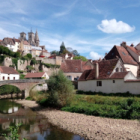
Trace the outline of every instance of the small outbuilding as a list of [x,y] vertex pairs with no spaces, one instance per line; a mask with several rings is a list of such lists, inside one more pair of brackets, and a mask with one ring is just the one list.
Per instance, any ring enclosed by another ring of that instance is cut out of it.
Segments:
[[49,77],[47,73],[45,72],[39,72],[37,73],[26,73],[28,74],[24,77],[27,79],[49,79]]

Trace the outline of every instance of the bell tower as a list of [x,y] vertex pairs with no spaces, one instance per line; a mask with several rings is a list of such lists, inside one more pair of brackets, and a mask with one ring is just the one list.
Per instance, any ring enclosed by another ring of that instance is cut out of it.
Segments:
[[31,29],[31,32],[28,33],[28,41],[31,45],[35,45],[34,36],[34,34]]
[[26,33],[22,32],[20,34],[20,38],[21,42],[22,40],[26,40]]
[[37,30],[36,29],[35,38],[35,42],[36,46],[40,47],[39,46],[39,39]]

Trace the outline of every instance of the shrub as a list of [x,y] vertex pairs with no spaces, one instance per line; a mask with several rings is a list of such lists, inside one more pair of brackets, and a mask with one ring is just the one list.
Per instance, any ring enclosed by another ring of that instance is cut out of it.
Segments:
[[50,75],[50,79],[46,81],[48,85],[48,92],[49,94],[48,101],[50,101],[52,105],[59,106],[61,107],[67,105],[65,104],[69,104],[69,103],[72,98],[72,96],[74,92],[74,87],[71,82],[71,81],[67,79],[67,78],[63,73],[62,71],[57,72],[59,73],[54,73],[51,77]]

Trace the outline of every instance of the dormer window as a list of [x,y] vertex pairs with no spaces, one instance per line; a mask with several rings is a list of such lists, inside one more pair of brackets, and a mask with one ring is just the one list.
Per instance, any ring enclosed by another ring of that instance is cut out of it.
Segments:
[[116,72],[119,72],[119,68],[116,68]]

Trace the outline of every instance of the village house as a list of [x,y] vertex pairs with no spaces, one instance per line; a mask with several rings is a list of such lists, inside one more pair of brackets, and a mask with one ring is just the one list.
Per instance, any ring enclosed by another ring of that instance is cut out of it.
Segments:
[[7,38],[9,37],[5,38],[0,42],[0,45],[2,45],[6,47],[10,50],[14,52],[17,52],[18,48],[19,50],[20,40],[19,39],[13,38]]
[[127,71],[125,68],[121,59],[111,59],[109,60],[105,60],[98,62],[94,64],[94,68],[89,70],[84,71],[78,81],[78,90],[89,91],[95,92],[112,93],[118,93],[118,92],[122,93],[129,92],[133,94],[140,94],[140,79],[137,79],[134,74],[130,71]]
[[[138,76],[139,66],[140,58],[139,60],[140,56],[140,50],[137,50],[136,48],[138,48],[138,46],[135,48],[135,46],[134,48],[132,44],[131,46],[126,45],[126,42],[122,42],[121,45],[122,46],[116,46],[116,45],[112,48],[108,54],[106,54],[105,58],[103,59],[108,60],[116,58],[120,58],[123,63],[124,68],[125,66],[126,71],[131,71],[136,77]],[[139,48],[140,49],[140,46]]]
[[19,80],[19,73],[13,68],[12,67],[0,66],[0,81],[9,80]]
[[69,80],[73,81],[77,81],[81,75],[84,71],[92,68],[92,64],[91,64],[87,62],[89,61],[85,62],[81,60],[63,60],[61,64],[61,67],[60,68],[64,73]]
[[26,73],[28,74],[24,77],[27,79],[49,79],[49,77],[47,73],[45,72],[39,72],[37,73]]

